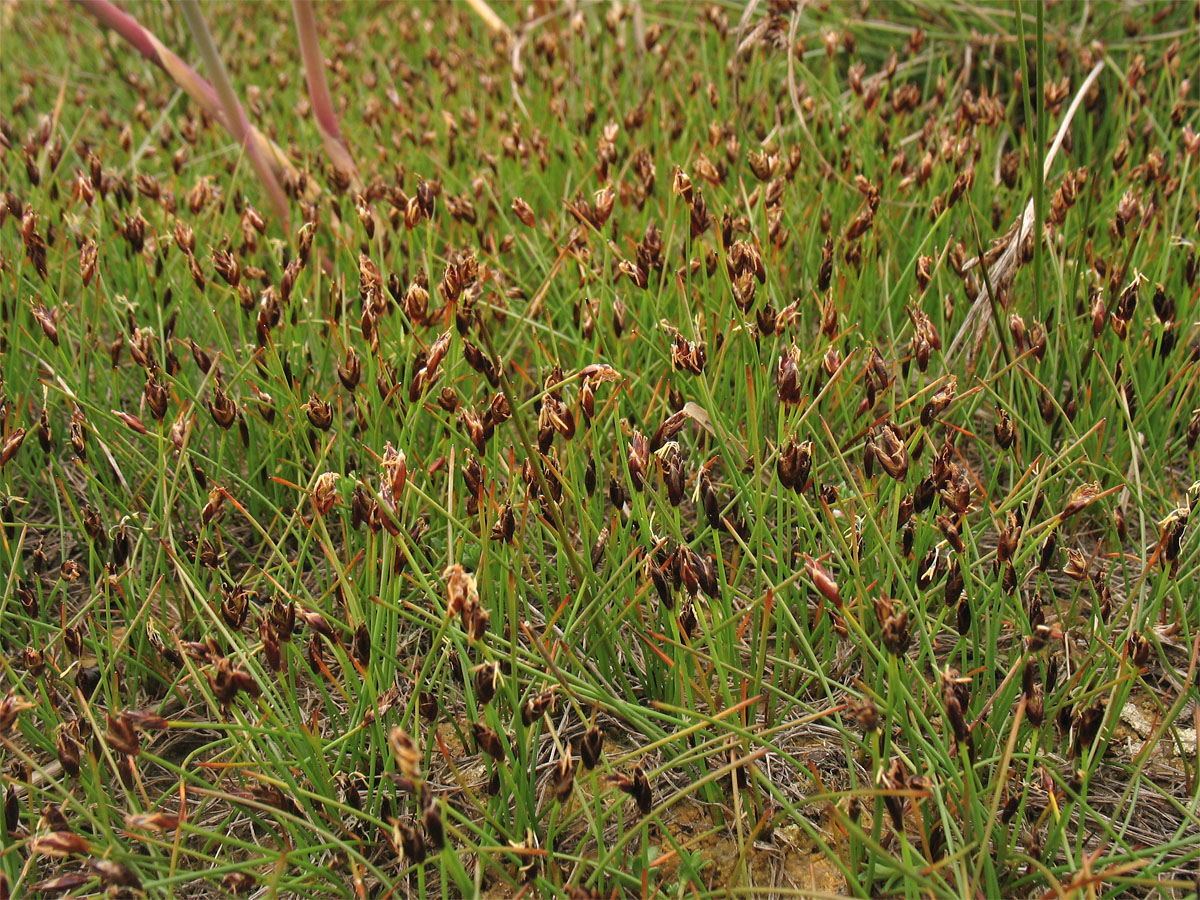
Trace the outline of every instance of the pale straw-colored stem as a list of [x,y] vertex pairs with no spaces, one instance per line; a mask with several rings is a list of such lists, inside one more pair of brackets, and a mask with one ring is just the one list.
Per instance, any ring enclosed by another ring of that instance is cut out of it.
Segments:
[[472,9],[484,22],[491,31],[498,33],[511,36],[511,29],[499,16],[485,0],[465,0]]
[[[1034,199],[1030,197],[1021,216],[1015,221],[1007,234],[1007,245],[988,271],[984,286],[980,289],[972,306],[945,353],[948,358],[953,358],[962,347],[967,347],[969,361],[974,362],[974,348],[978,346],[991,319],[992,303],[996,298],[990,295],[989,287],[998,294],[1010,285],[1020,263],[1020,248],[1034,227],[1035,218]],[[1102,60],[1094,66],[1077,91],[1060,124],[1052,144],[1043,161],[1043,179],[1049,176],[1051,166],[1062,144],[1068,129],[1085,96],[1105,66]],[[975,257],[964,264],[964,271],[982,264],[981,257]],[[1036,235],[1035,240],[1043,240],[1043,235]]]

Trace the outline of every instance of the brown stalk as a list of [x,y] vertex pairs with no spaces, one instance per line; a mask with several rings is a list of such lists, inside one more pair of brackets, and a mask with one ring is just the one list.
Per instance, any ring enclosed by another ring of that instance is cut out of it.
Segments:
[[352,190],[360,192],[362,187],[357,168],[341,131],[325,75],[323,57],[320,46],[312,0],[293,0],[292,6],[314,118],[321,134],[327,155],[334,166],[350,176]]
[[243,145],[252,164],[267,192],[286,231],[290,232],[290,226],[287,199],[278,180],[257,143],[252,138],[251,127],[224,65],[214,40],[200,9],[198,0],[178,0],[178,4],[187,22],[210,77],[215,84],[215,91],[225,118],[226,126],[232,135]]
[[[178,56],[168,49],[133,17],[106,0],[75,0],[76,3],[103,25],[112,29],[147,59],[168,74],[188,96],[200,106],[205,113],[218,120],[231,134],[236,133],[226,116],[215,88]],[[271,160],[272,165],[289,180],[299,180],[299,174],[282,150],[254,126],[246,122],[248,141],[247,152]]]

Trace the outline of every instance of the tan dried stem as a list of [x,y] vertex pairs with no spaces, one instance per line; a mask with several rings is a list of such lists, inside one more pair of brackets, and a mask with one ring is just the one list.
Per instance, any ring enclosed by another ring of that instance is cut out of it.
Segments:
[[[1016,220],[1000,240],[1004,250],[993,265],[987,269],[988,278],[978,293],[964,321],[947,350],[947,357],[952,359],[968,335],[973,333],[967,361],[973,363],[976,351],[991,320],[992,310],[989,288],[997,296],[1012,283],[1021,260],[1021,247],[1034,226],[1035,218],[1034,198],[1030,197],[1020,218]],[[1062,144],[1068,129],[1085,96],[1106,64],[1101,60],[1091,70],[1074,97],[1061,123],[1043,164],[1043,179],[1047,178],[1052,164]],[[975,257],[965,262],[964,272],[980,264],[980,257]]]
[[513,32],[485,0],[466,0],[467,3],[491,31],[511,37]]

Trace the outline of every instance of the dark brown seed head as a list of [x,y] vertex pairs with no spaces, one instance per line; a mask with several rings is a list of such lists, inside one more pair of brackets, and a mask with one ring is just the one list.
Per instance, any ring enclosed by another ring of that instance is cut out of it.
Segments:
[[584,767],[590,770],[595,768],[602,757],[603,745],[603,734],[597,726],[591,726],[579,740],[579,755]]
[[441,810],[441,806],[430,796],[429,800],[422,815],[422,823],[425,833],[427,846],[439,853],[445,845],[445,836]]
[[333,412],[331,404],[322,400],[317,394],[313,393],[303,407],[312,426],[321,430],[328,430],[332,424]]
[[964,596],[959,600],[956,610],[956,630],[961,636],[965,636],[970,633],[972,618],[972,613],[968,597]]
[[950,725],[957,742],[961,743],[967,741],[970,733],[965,719],[963,710],[958,700],[954,696],[950,695],[945,697],[946,718]]
[[214,384],[208,406],[213,419],[221,428],[228,429],[232,426],[238,415],[238,406],[235,400],[227,394],[219,383]]
[[875,599],[876,613],[881,625],[881,640],[888,652],[898,656],[903,654],[907,650],[911,637],[907,622],[907,613],[903,610],[896,610],[895,601],[885,597]]
[[653,794],[647,777],[640,765],[635,766],[630,777],[619,773],[610,776],[611,781],[618,789],[632,797],[635,801],[641,814],[645,816],[650,814],[653,806]]
[[777,389],[780,402],[786,406],[795,405],[801,401],[803,394],[800,369],[801,355],[799,348],[794,345],[789,351],[779,357],[776,376]]
[[27,432],[26,428],[16,428],[0,445],[0,467],[6,465],[16,454],[23,442]]
[[351,648],[353,656],[361,665],[366,666],[370,660],[371,650],[371,637],[370,630],[365,622],[356,627],[353,635]]
[[950,468],[951,477],[940,493],[941,500],[946,507],[960,515],[966,514],[970,510],[971,492],[971,484],[965,471],[955,463]]
[[564,750],[563,754],[555,766],[553,779],[551,783],[553,793],[557,802],[564,803],[568,800],[573,790],[576,768],[576,764],[569,743]]
[[1126,646],[1127,656],[1132,665],[1140,669],[1148,664],[1152,651],[1152,644],[1141,634],[1131,636],[1127,639]]
[[421,752],[413,739],[401,728],[397,726],[391,729],[388,735],[388,742],[401,773],[406,777],[415,781],[420,777]]
[[140,752],[140,740],[132,722],[126,714],[119,713],[115,716],[108,712],[106,716],[106,724],[105,743],[116,752],[131,755],[135,755]]
[[56,740],[56,753],[64,771],[71,777],[79,775],[82,749],[81,745],[72,734],[65,722],[58,730]]
[[636,491],[640,492],[643,488],[651,451],[649,441],[640,431],[635,430],[630,439],[627,458],[631,483]]
[[59,334],[57,324],[58,308],[48,309],[39,302],[33,306],[32,313],[44,334],[55,346],[59,346]]
[[818,560],[806,555],[805,560],[805,570],[814,587],[821,596],[840,609],[843,605],[843,599],[840,594],[840,590],[836,581],[826,568]]
[[997,559],[999,563],[1006,563],[1014,556],[1018,548],[1021,530],[1015,515],[1011,512],[1007,515],[1005,526],[997,534]]
[[239,286],[242,272],[240,263],[234,255],[226,250],[215,248],[212,252],[212,260],[215,272],[228,284],[235,289]]
[[[883,797],[894,828],[898,831],[902,831],[904,826],[904,812],[907,802],[904,796],[892,793],[888,793]],[[893,760],[887,771],[883,775],[881,781],[884,788],[889,791],[897,791],[905,787],[904,768],[902,763],[898,758]]]
[[418,710],[422,718],[429,723],[436,722],[439,714],[439,705],[436,697],[430,691],[422,690],[418,694]]
[[1026,694],[1026,716],[1032,725],[1036,728],[1041,726],[1044,721],[1045,712],[1044,703],[1044,689],[1039,685],[1035,685],[1030,693]]
[[963,576],[958,559],[954,559],[949,568],[944,588],[944,598],[946,606],[953,606],[957,604],[962,596],[965,584]]
[[876,429],[874,440],[876,451],[876,459],[888,474],[896,480],[901,481],[905,479],[909,465],[909,459],[907,449],[898,429],[890,423],[885,423]]
[[502,761],[506,757],[500,737],[495,730],[480,722],[474,722],[471,726],[474,740],[479,751],[498,761]]
[[506,543],[511,543],[515,534],[516,520],[511,502],[506,502],[500,509],[497,519],[493,526],[491,533],[492,539]]
[[500,664],[496,661],[480,665],[473,670],[474,676],[474,686],[477,702],[483,705],[488,704],[494,697],[500,684]]
[[865,733],[873,731],[880,727],[880,718],[877,706],[870,697],[865,696],[861,698],[854,698],[849,701],[849,711],[859,725]]
[[994,437],[1001,449],[1006,450],[1010,448],[1016,437],[1016,426],[1009,414],[1004,410],[997,407],[994,429]]
[[1104,720],[1106,711],[1102,702],[1098,702],[1078,712],[1074,723],[1075,739],[1072,746],[1072,751],[1075,756],[1080,756],[1095,740],[1098,735]]
[[395,840],[405,861],[411,864],[418,865],[426,859],[426,848],[423,835],[413,824],[406,822],[396,822],[394,826]]
[[928,429],[936,418],[946,409],[955,396],[957,377],[952,375],[947,383],[933,395],[928,403],[923,407],[920,417],[921,424]]
[[300,615],[308,629],[330,641],[337,641],[337,634],[331,627],[328,620],[318,612],[311,610],[301,610]]

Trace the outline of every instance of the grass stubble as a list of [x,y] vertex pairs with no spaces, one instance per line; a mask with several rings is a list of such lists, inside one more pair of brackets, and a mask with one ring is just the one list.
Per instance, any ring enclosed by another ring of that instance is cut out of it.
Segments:
[[[1195,896],[1200,869],[1197,556],[1188,520],[1198,498],[1197,159],[1197,7],[1182,4],[857,5],[777,3],[496,7],[494,29],[469,6],[318,7],[328,83],[316,129],[286,5],[203,4],[247,116],[287,157],[288,228],[229,135],[170,80],[65,4],[7,3],[0,10],[0,425],[3,824],[0,889],[5,896],[816,896]],[[186,59],[190,31],[173,6],[129,8]]]

